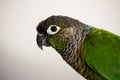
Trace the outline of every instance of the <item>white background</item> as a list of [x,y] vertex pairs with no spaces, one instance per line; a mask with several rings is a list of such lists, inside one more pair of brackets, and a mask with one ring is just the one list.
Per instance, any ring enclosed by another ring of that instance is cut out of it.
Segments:
[[36,33],[37,35],[36,28],[37,26],[40,21],[52,15],[60,15],[69,16],[78,19],[83,22],[87,24],[91,25],[108,30],[116,34],[120,35],[120,27],[119,29],[120,23],[120,0],[0,0],[0,80],[85,80],[81,76],[72,69],[69,65],[65,63],[59,54],[52,48],[48,48],[44,47],[44,51],[40,50],[37,45],[36,42]]

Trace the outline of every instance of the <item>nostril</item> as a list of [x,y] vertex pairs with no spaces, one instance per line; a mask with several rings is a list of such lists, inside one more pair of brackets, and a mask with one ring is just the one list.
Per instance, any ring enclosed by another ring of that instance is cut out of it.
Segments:
[[36,29],[39,33],[40,30],[38,26]]
[[39,33],[46,34],[46,32],[43,28],[39,27],[36,27],[36,31]]

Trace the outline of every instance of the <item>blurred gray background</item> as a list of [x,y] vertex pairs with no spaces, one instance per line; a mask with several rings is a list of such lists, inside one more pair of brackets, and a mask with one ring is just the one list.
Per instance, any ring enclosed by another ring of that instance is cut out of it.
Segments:
[[87,24],[91,25],[108,30],[118,35],[120,35],[120,5],[120,0],[0,0],[0,80],[86,80],[77,73],[66,63],[65,63],[61,57],[53,48],[49,47],[44,47],[43,51],[39,49],[36,43],[36,33],[37,35],[36,28],[37,26],[40,21],[52,15],[63,15],[72,17],[78,19],[83,22]]

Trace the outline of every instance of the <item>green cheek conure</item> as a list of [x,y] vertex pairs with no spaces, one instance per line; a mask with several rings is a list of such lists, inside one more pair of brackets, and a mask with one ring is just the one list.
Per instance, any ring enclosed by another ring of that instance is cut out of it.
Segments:
[[64,16],[52,16],[48,18],[39,23],[38,27],[37,28],[38,33],[37,36],[37,42],[38,46],[42,49],[42,45],[47,46],[52,46],[62,57],[71,67],[88,80],[120,80],[120,36],[114,34],[108,31],[101,29],[96,28],[85,24],[75,19]]

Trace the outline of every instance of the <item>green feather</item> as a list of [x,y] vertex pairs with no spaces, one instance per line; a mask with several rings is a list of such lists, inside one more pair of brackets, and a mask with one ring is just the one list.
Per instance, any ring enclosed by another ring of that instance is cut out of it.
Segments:
[[[50,35],[48,35],[48,42],[50,43],[52,47],[56,49],[57,51],[61,52],[66,46],[66,45],[63,40],[62,38],[61,40],[61,37],[59,33],[55,34],[54,36]],[[59,26],[60,28],[61,26],[61,31],[64,27],[64,23],[62,22],[54,22],[51,24]]]
[[61,52],[66,46],[66,45],[61,38],[59,34],[57,34],[53,36],[49,35],[48,37],[49,39],[49,42],[53,48],[54,48],[58,51]]
[[90,67],[95,71],[96,71],[101,75],[109,80],[120,80],[120,37],[114,34],[109,32],[102,29],[92,28],[89,34],[87,35],[83,44],[84,46],[84,55],[83,55],[85,59],[85,60],[89,67]]

